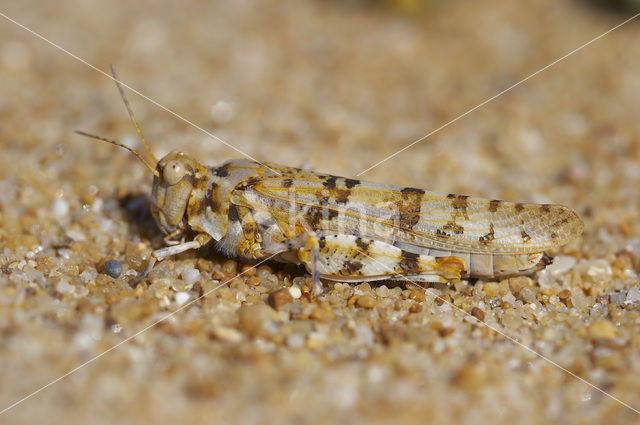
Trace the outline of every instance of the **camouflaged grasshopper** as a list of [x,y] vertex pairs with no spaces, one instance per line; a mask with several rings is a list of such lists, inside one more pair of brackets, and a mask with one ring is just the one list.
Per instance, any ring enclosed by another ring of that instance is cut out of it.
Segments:
[[[211,243],[226,256],[257,260],[273,256],[275,261],[303,264],[312,275],[316,294],[323,292],[320,278],[348,282],[383,280],[399,280],[453,282],[465,277],[489,278],[529,273],[549,265],[550,258],[543,252],[565,244],[582,234],[583,223],[574,210],[561,205],[513,203],[452,194],[444,195],[420,189],[367,182],[243,159],[232,160],[218,167],[207,167],[185,153],[173,152],[158,161],[144,138],[114,71],[113,75],[130,117],[151,159],[152,164],[136,151],[117,142],[82,132],[77,133],[125,148],[138,157],[154,174],[151,211],[169,246],[153,252],[142,278],[150,271],[156,261]],[[191,234],[196,234],[189,240],[184,239]]]

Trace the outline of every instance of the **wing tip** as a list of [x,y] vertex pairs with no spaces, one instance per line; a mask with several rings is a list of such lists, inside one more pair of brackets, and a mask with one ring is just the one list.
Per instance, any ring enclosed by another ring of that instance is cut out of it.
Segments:
[[[584,222],[576,211],[569,207],[562,205],[555,205],[561,212],[558,217],[558,219],[555,223],[551,225],[552,229],[552,234],[560,232],[562,235],[556,246],[562,246],[581,236],[584,230]],[[554,227],[558,227],[556,231],[553,230]]]

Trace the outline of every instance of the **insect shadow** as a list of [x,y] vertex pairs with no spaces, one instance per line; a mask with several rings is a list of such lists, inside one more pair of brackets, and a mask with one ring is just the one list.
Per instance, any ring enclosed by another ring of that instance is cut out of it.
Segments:
[[123,210],[127,221],[132,227],[131,231],[141,237],[150,240],[156,239],[161,232],[157,224],[150,211],[151,205],[149,197],[142,193],[128,192],[123,195],[118,197],[118,203]]

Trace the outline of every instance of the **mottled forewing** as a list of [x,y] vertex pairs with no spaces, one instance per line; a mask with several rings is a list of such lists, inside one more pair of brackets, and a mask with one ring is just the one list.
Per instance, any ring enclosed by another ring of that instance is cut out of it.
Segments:
[[449,194],[440,194],[419,189],[372,183],[293,169],[278,167],[281,176],[266,174],[261,178],[252,182],[245,192],[246,202],[272,210],[280,226],[285,226],[294,206],[297,211],[307,215],[313,230],[322,230],[396,242],[421,248],[430,248],[456,252],[513,254],[541,252],[565,244],[582,233],[582,222],[574,211],[562,205],[514,203]]

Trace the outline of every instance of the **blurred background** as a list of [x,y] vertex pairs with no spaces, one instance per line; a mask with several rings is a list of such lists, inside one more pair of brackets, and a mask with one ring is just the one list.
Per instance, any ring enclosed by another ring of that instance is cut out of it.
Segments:
[[[127,152],[74,135],[73,130],[85,130],[141,148],[113,82],[79,59],[107,73],[113,63],[122,82],[256,159],[294,166],[309,164],[314,170],[352,177],[640,12],[640,2],[633,0],[601,1],[398,0],[166,1],[2,1],[0,12],[49,40],[50,44],[5,18],[0,18],[0,216],[0,246],[8,263],[35,245],[52,201],[63,198],[70,211],[91,210],[94,199],[114,200],[148,195],[152,176]],[[196,356],[200,346],[164,329],[134,352],[118,353],[83,376],[63,381],[0,417],[1,423],[26,423],[46,418],[49,423],[170,421],[265,423],[287,405],[288,421],[303,423],[346,421],[368,423],[402,417],[407,424],[432,417],[434,422],[542,423],[570,416],[568,423],[631,422],[638,418],[630,411],[557,370],[539,376],[533,359],[522,360],[522,368],[508,369],[505,358],[518,359],[528,354],[516,346],[504,350],[498,382],[483,380],[480,386],[459,367],[496,349],[490,342],[448,347],[466,355],[464,363],[442,366],[442,376],[419,375],[408,358],[431,361],[431,348],[414,344],[400,353],[365,345],[334,357],[319,348],[258,356],[249,348],[232,352],[246,363],[220,363],[236,375],[210,373],[206,361]],[[633,269],[640,254],[638,215],[640,179],[640,20],[631,21],[407,150],[361,175],[363,179],[497,199],[561,203],[577,209],[586,222],[584,238],[562,252],[580,260],[614,262],[621,251],[629,252]],[[5,301],[2,313],[0,409],[121,339],[102,340],[102,326],[91,338],[101,343],[76,350],[65,342],[88,325],[76,306],[59,313],[67,301],[56,295],[30,326],[20,321],[16,303]],[[212,166],[242,155],[132,92],[128,93],[135,115],[158,157],[172,150],[183,150]],[[638,340],[626,344],[627,369],[605,368],[590,378],[640,407],[637,388],[625,379],[638,371]],[[123,240],[153,238],[156,230],[147,215],[144,233],[129,232],[127,214],[114,212],[112,230]],[[579,345],[560,362],[580,374],[592,370],[590,352]],[[163,364],[162,371],[131,372],[130,364],[140,361]],[[542,340],[550,347],[560,339],[530,331],[528,342]],[[589,323],[588,307],[571,316],[579,323]],[[163,337],[180,340],[179,347],[163,350]],[[369,385],[380,390],[366,399],[359,391]],[[298,367],[315,363],[315,372],[306,376]],[[112,307],[94,303],[98,318]],[[212,386],[188,386],[204,376]],[[632,335],[636,313],[630,313],[626,322]],[[170,367],[158,360],[176,355]],[[365,359],[372,364],[350,363],[349,359]],[[474,415],[458,410],[473,406]]]
[[[349,1],[243,2],[135,2],[62,2],[35,5],[28,2],[5,2],[4,13],[105,72],[114,63],[124,82],[252,156],[289,165],[308,161],[317,169],[343,175],[354,175],[613,27],[638,9],[633,2],[534,1],[527,5],[494,3],[487,1]],[[612,143],[626,143],[610,133],[612,126],[623,121],[629,134],[637,123],[636,95],[639,82],[634,46],[637,24],[631,23],[555,66],[366,175],[369,179],[421,186],[440,191],[465,190],[486,196],[507,189],[505,196],[521,198],[534,195],[541,178],[549,183],[565,168],[595,166],[583,157],[595,149],[610,152]],[[6,20],[2,27],[3,122],[6,129],[37,137],[40,152],[62,142],[67,150],[80,146],[92,158],[96,150],[110,157],[124,157],[110,148],[91,146],[70,131],[81,128],[119,139],[134,135],[112,82],[90,68]],[[215,164],[239,154],[137,96],[130,94],[138,120],[160,154],[176,148],[197,154]],[[495,188],[494,180],[507,187]]]

